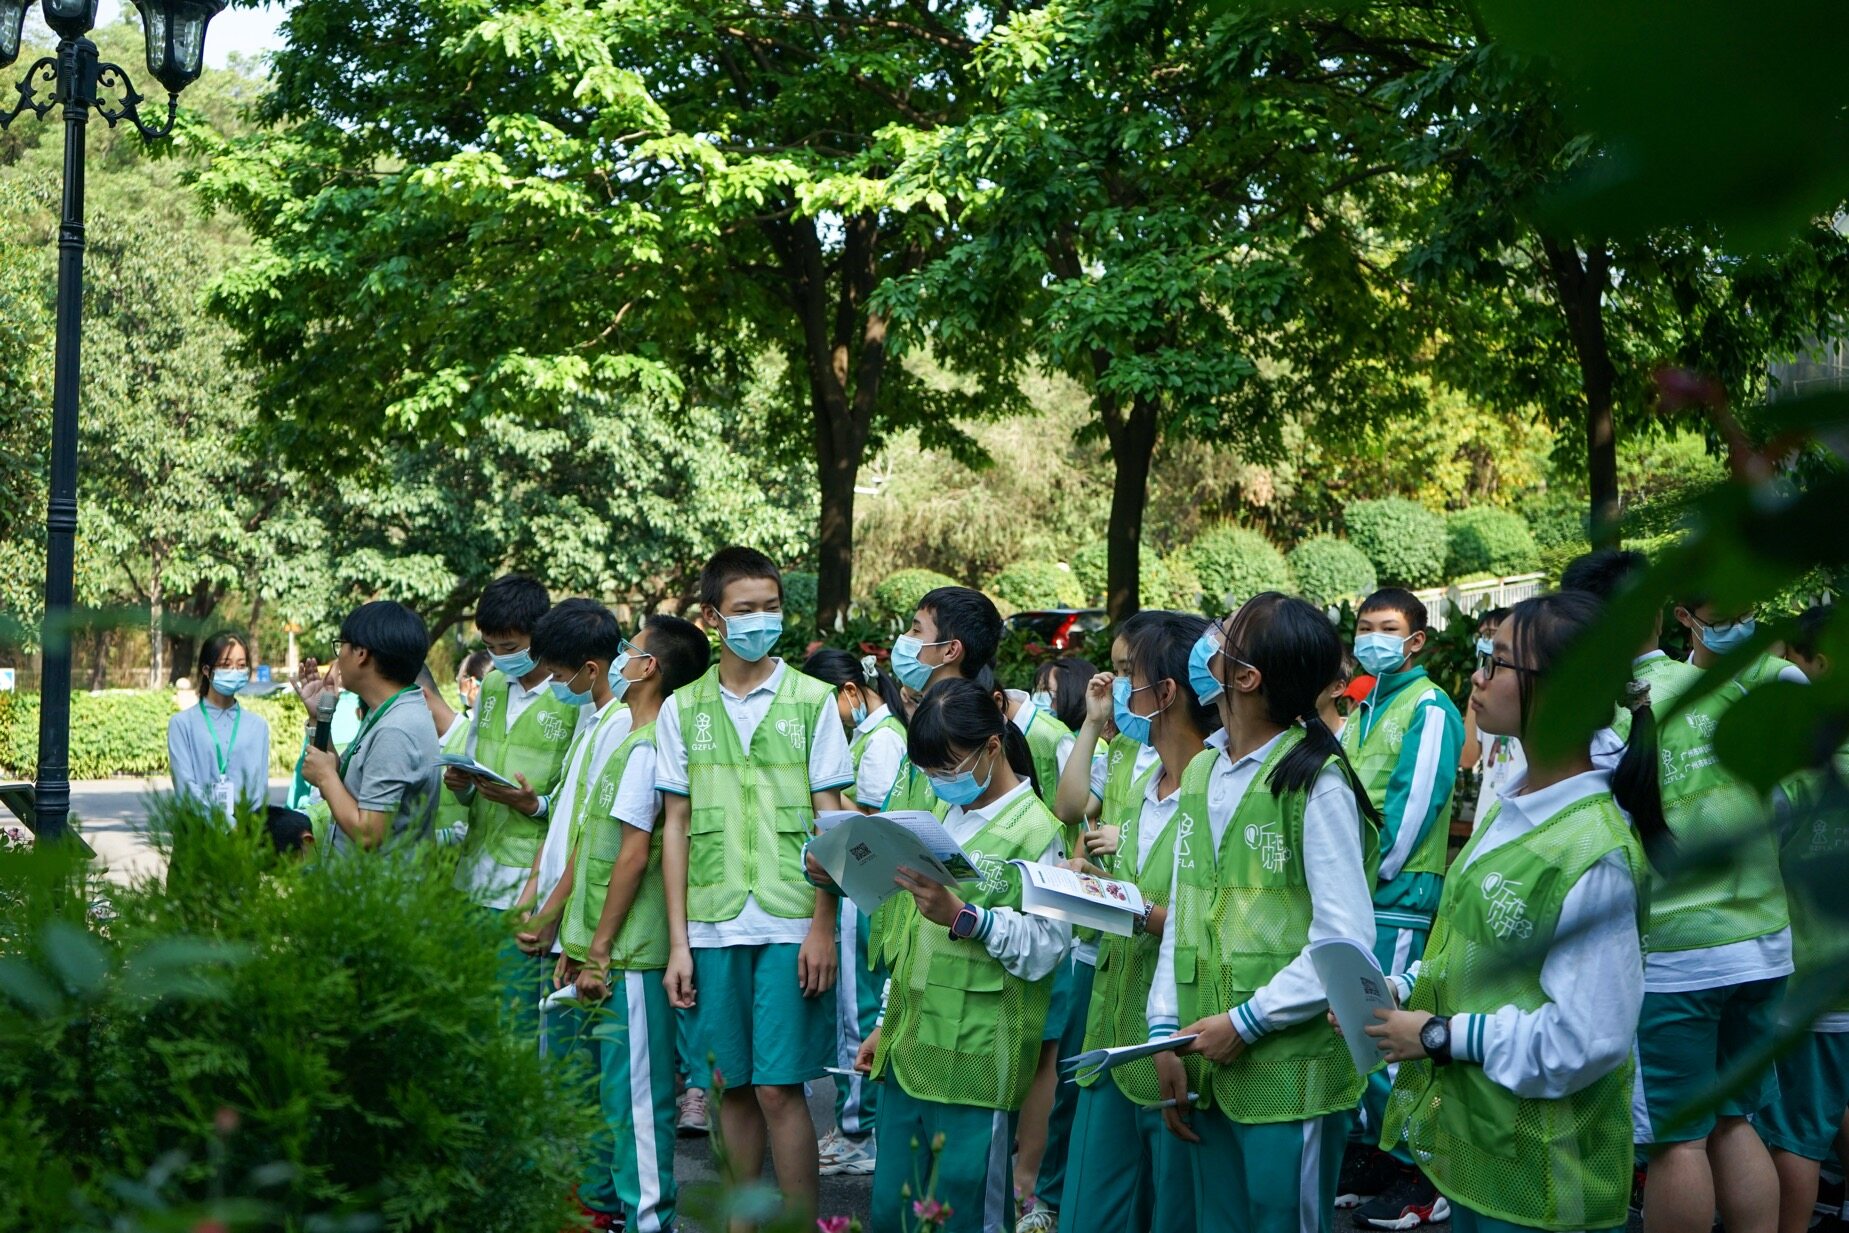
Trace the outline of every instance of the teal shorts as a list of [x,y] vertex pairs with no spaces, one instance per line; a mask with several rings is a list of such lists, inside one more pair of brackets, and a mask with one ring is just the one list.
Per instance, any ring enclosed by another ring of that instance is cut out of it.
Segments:
[[1807,1032],[1777,1064],[1778,1096],[1761,1111],[1755,1125],[1769,1148],[1820,1162],[1834,1157],[1834,1145],[1849,1099],[1849,1032]]
[[727,1088],[797,1085],[820,1078],[834,1053],[835,995],[832,989],[816,997],[804,997],[798,982],[799,943],[781,943],[693,949],[696,1003],[692,1013],[692,1051],[689,1086],[713,1087],[712,1067],[717,1067]]
[[[1049,1006],[1042,1032],[1042,1042],[1060,1040],[1074,1011],[1074,962],[1069,952],[1055,970],[1050,996]],[[1080,1007],[1077,1013],[1084,1014],[1084,1008]]]
[[1777,1098],[1778,1079],[1770,1064],[1754,1074],[1745,1086],[1715,1109],[1708,1097],[1718,1077],[1727,1075],[1734,1064],[1777,1031],[1779,1008],[1786,982],[1782,977],[1710,989],[1675,993],[1645,993],[1637,1036],[1639,1098],[1633,1100],[1634,1142],[1642,1147],[1700,1140],[1712,1132],[1719,1117],[1750,1117]]

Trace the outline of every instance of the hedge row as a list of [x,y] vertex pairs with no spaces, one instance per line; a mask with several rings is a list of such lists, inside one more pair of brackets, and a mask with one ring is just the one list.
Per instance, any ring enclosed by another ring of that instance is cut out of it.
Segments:
[[[169,770],[166,741],[168,723],[177,711],[171,691],[109,691],[72,694],[70,772],[72,779],[99,779],[119,775],[164,776]],[[0,776],[22,780],[34,778],[37,770],[39,697],[35,692],[0,693]],[[245,700],[244,705],[267,721],[271,734],[271,776],[291,775],[300,748],[305,712],[292,692],[269,697]]]

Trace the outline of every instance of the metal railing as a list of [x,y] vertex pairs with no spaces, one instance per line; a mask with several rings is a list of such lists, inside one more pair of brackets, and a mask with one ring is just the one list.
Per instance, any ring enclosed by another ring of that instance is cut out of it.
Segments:
[[1546,589],[1545,573],[1531,573],[1415,591],[1415,596],[1426,606],[1432,626],[1437,629],[1447,628],[1454,615],[1472,616],[1490,609],[1513,606],[1517,602],[1543,593]]

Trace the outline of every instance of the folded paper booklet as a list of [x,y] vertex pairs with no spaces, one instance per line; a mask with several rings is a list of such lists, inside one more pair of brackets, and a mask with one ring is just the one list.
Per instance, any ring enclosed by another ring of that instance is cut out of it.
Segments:
[[563,985],[538,1001],[538,1009],[542,1012],[555,1008],[565,1002],[579,1000],[579,995],[576,983]]
[[1171,1036],[1139,1044],[1089,1050],[1059,1061],[1059,1073],[1069,1081],[1086,1084],[1120,1066],[1137,1059],[1180,1049],[1196,1040],[1196,1034]]
[[1026,912],[1124,936],[1132,935],[1134,922],[1145,910],[1145,902],[1138,888],[1132,883],[1108,879],[1035,862],[1015,861],[1023,873],[1022,907]]
[[886,814],[865,815],[842,812],[823,814],[816,819],[820,834],[809,846],[809,854],[860,910],[869,914],[902,889],[893,881],[898,867],[906,866],[941,884],[950,887],[981,877],[976,865],[929,811],[897,811]]
[[1374,1013],[1377,1009],[1392,1010],[1394,1003],[1388,983],[1371,951],[1346,938],[1329,938],[1312,943],[1310,949],[1312,962],[1325,990],[1330,1008],[1340,1025],[1357,1071],[1365,1076],[1383,1063],[1376,1039],[1366,1035],[1364,1029],[1377,1023]]
[[440,753],[435,760],[438,767],[458,769],[468,774],[505,787],[518,788],[518,784],[476,761],[465,754]]

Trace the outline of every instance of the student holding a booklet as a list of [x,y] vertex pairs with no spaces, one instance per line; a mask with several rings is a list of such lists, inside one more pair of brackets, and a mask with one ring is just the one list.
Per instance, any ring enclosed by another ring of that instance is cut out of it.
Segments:
[[1494,634],[1492,655],[1473,677],[1472,708],[1482,733],[1520,737],[1530,760],[1524,777],[1508,786],[1451,867],[1424,960],[1395,981],[1404,1010],[1381,1012],[1383,1023],[1369,1029],[1386,1059],[1400,1062],[1386,1114],[1383,1143],[1408,1142],[1420,1166],[1450,1203],[1452,1225],[1459,1233],[1620,1229],[1626,1225],[1632,1178],[1633,1037],[1645,996],[1641,935],[1647,911],[1645,851],[1658,854],[1668,833],[1658,789],[1655,732],[1647,697],[1637,700],[1627,750],[1613,773],[1596,769],[1586,740],[1564,756],[1546,756],[1530,738],[1536,698],[1551,687],[1550,671],[1599,615],[1600,601],[1585,592],[1564,592],[1520,602]]
[[[1127,674],[1100,674],[1089,683],[1078,748],[1088,756],[1121,695],[1119,727],[1127,738],[1158,758],[1138,775],[1141,758],[1121,756],[1105,793],[1107,804],[1101,823],[1118,829],[1114,857],[1074,858],[1068,868],[1103,875],[1099,864],[1110,863],[1110,876],[1132,881],[1150,907],[1131,937],[1106,932],[1095,941],[1096,968],[1081,971],[1090,1009],[1081,1015],[1083,1049],[1134,1044],[1146,1038],[1144,1013],[1169,903],[1182,775],[1221,723],[1217,708],[1218,681],[1205,701],[1190,683],[1190,657],[1208,627],[1204,619],[1173,612],[1144,611],[1126,622],[1120,634]],[[1068,1233],[1108,1233],[1129,1228],[1179,1233],[1195,1228],[1191,1169],[1178,1140],[1166,1133],[1157,1103],[1162,1099],[1154,1060],[1142,1058],[1080,1086],[1056,1224]]]
[[1198,1227],[1272,1233],[1330,1227],[1343,1146],[1363,1084],[1346,1045],[1325,1020],[1326,998],[1310,952],[1312,943],[1337,936],[1370,947],[1374,934],[1371,888],[1378,855],[1377,814],[1318,711],[1319,701],[1341,669],[1341,645],[1324,614],[1304,601],[1273,592],[1256,595],[1218,626],[1208,668],[1223,688],[1217,703],[1226,733],[1190,762],[1179,787],[1170,906],[1146,1009],[1150,1039],[1178,1033],[1197,1037],[1180,1052],[1156,1057],[1161,1095],[1177,1104],[1162,1115],[1191,1162]]
[[[881,1148],[873,1174],[872,1233],[898,1233],[912,1218],[902,1190],[933,1174],[932,1144],[941,1137],[933,1196],[949,1208],[948,1233],[978,1233],[1011,1224],[1009,1157],[1019,1110],[1034,1077],[1054,973],[1069,945],[1070,929],[1061,922],[1021,912],[1021,870],[1010,861],[1057,861],[1061,855],[1057,823],[1031,788],[1026,744],[980,685],[951,679],[928,688],[910,723],[907,751],[947,808],[943,826],[977,864],[981,876],[952,888],[905,868],[897,880],[906,891],[878,914],[873,948],[890,961],[893,976],[882,1024],[864,1041],[856,1066],[887,1083],[879,1107]],[[811,860],[811,878],[822,873]]]

